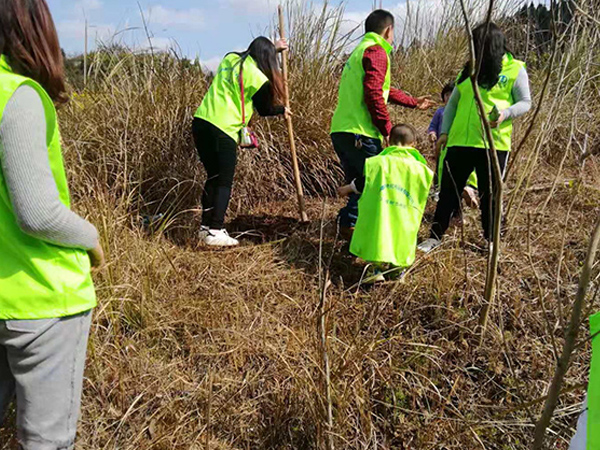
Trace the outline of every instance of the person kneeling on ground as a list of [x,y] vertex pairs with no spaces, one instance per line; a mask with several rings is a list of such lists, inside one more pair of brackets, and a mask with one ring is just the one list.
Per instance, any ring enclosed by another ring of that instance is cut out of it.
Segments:
[[[439,189],[441,185],[445,158],[446,158],[447,150],[446,146],[439,146],[440,138],[442,134],[442,125],[445,109],[450,99],[452,93],[455,87],[455,81],[450,81],[442,88],[441,96],[444,106],[437,109],[433,117],[427,132],[429,140],[434,144],[436,152],[437,170],[435,183],[436,195],[436,200],[439,196]],[[479,206],[478,195],[478,182],[475,170],[468,178],[467,185],[463,191],[462,196],[468,207],[475,208]]]
[[[365,260],[377,264],[389,264],[396,267],[410,267],[415,260],[417,237],[433,178],[433,172],[428,168],[426,160],[413,146],[417,135],[416,130],[410,125],[401,124],[392,128],[390,135],[390,146],[379,155],[367,159],[365,163],[364,175],[339,188],[338,193],[342,196],[353,194],[361,195],[358,204],[358,218],[350,247],[351,253]],[[386,281],[380,272],[373,281]]]

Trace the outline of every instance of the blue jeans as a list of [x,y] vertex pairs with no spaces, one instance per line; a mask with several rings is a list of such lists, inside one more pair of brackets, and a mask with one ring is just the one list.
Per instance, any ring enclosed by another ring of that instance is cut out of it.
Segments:
[[[382,145],[381,140],[367,137],[350,133],[333,133],[331,136],[334,149],[340,160],[345,176],[346,183],[350,183],[355,179],[364,175],[364,168],[366,159],[370,157],[375,156],[382,152]],[[338,217],[340,227],[347,228],[354,228],[358,217],[358,201],[361,195],[355,194],[351,194],[345,207],[340,210]]]

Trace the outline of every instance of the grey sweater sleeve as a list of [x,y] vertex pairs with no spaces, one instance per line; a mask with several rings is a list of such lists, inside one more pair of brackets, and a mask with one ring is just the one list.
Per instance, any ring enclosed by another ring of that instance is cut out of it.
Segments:
[[58,189],[51,170],[46,140],[46,124],[44,107],[39,95],[31,86],[21,86],[13,95],[6,105],[0,127],[0,159],[9,194],[18,224],[25,233],[36,238],[58,246],[88,250],[94,248],[98,241],[98,233],[94,226],[70,210],[60,201]]
[[525,68],[522,68],[519,73],[515,81],[512,91],[513,99],[515,103],[510,107],[504,111],[505,116],[505,120],[510,119],[515,119],[524,115],[531,109],[532,103],[529,80],[527,72]]
[[[504,111],[505,116],[505,120],[511,119],[513,120],[523,115],[529,111],[532,105],[530,88],[528,76],[526,69],[522,68],[519,73],[512,88],[512,94],[515,103],[510,107]],[[460,98],[460,93],[456,87],[444,111],[444,116],[441,130],[441,134],[448,134],[451,128],[455,118],[458,105]]]

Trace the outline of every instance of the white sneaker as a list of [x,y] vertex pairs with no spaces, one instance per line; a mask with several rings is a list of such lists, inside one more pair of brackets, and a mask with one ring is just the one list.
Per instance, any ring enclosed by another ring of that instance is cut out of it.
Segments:
[[206,238],[209,234],[209,227],[207,226],[202,225],[201,227],[198,235],[200,240],[205,240]]
[[209,246],[226,247],[231,247],[239,245],[239,241],[229,236],[229,235],[225,229],[219,230],[215,230],[209,229],[208,234],[204,240],[204,243]]
[[421,252],[428,253],[435,249],[436,248],[441,245],[441,241],[437,239],[433,238],[429,238],[421,243],[417,247]]

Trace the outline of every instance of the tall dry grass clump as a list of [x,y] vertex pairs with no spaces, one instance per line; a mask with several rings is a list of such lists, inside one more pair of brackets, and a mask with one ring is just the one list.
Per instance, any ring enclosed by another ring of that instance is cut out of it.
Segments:
[[[340,9],[330,5],[311,9],[302,1],[287,6],[291,32],[291,91],[300,161],[312,222],[305,226],[296,223],[292,173],[284,123],[278,119],[255,121],[263,149],[241,152],[230,217],[232,230],[245,231],[246,246],[214,253],[199,246],[197,213],[203,177],[190,136],[191,118],[211,79],[200,66],[168,53],[138,54],[118,47],[106,48],[91,56],[88,86],[76,89],[73,101],[60,112],[75,207],[98,225],[110,260],[106,270],[96,275],[99,296],[89,354],[79,444],[80,449],[352,449],[481,449],[523,450],[531,447],[534,425],[543,404],[576,290],[580,266],[600,202],[597,132],[600,128],[599,63],[597,12],[591,2],[581,1],[570,19],[558,24],[551,44],[535,45],[539,29],[533,13],[515,15],[517,3],[501,20],[528,61],[538,115],[532,113],[518,124],[507,186],[507,217],[500,261],[498,296],[483,346],[479,346],[475,332],[483,300],[487,256],[479,235],[478,213],[469,210],[438,252],[419,258],[403,278],[368,290],[360,282],[365,267],[351,258],[338,238],[334,217],[341,202],[331,197],[342,177],[327,134],[336,99],[338,80],[353,39]],[[394,83],[415,95],[437,94],[446,81],[455,77],[467,58],[466,43],[455,2],[443,1],[444,25],[438,29],[412,0],[411,20],[398,31],[405,35],[394,57]],[[566,389],[551,427],[554,448],[567,449],[587,378],[587,343],[582,340],[566,378]],[[393,108],[393,120],[413,123],[424,130],[432,114]],[[140,215],[166,212],[165,218],[149,227],[141,226]],[[0,431],[6,450],[15,448],[11,426]],[[423,139],[419,146],[430,161],[433,153]],[[422,232],[425,236],[434,204],[429,206]],[[531,134],[524,146],[519,145],[535,117]],[[323,367],[325,353],[329,363],[329,377]],[[599,291],[595,269],[592,292]],[[483,9],[472,3],[474,17]],[[586,314],[598,304],[587,303]]]

